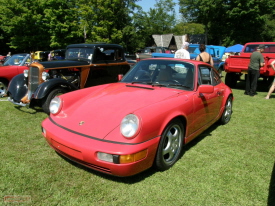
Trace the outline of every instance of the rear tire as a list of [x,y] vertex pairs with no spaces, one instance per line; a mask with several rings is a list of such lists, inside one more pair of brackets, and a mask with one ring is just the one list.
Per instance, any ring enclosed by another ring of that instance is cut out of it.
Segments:
[[226,73],[225,80],[225,84],[230,87],[232,88],[236,87],[237,81],[238,78],[236,73]]
[[53,90],[47,95],[49,96],[44,97],[44,99],[42,101],[42,107],[43,111],[49,115],[50,113],[49,107],[51,100],[55,97],[66,93],[67,91],[65,89],[61,88],[57,88]]
[[176,162],[179,158],[182,153],[182,151],[184,143],[184,127],[182,123],[179,119],[174,119],[167,125],[161,137],[156,155],[155,161],[155,165],[157,169],[163,171],[168,169],[172,167]]
[[232,113],[232,96],[229,96],[226,102],[224,110],[222,115],[219,121],[220,124],[224,125],[228,123],[230,121]]

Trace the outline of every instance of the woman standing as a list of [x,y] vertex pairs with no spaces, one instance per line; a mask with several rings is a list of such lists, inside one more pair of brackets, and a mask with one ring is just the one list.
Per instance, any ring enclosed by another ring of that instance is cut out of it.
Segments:
[[[266,97],[265,98],[265,99],[269,99],[271,94],[272,94],[275,89],[275,77],[274,80],[272,84]],[[275,66],[274,68],[275,62],[275,61],[274,59],[271,63],[271,66],[275,72]]]
[[200,44],[199,49],[201,53],[195,58],[197,59],[195,60],[200,61],[210,64],[212,66],[214,66],[214,63],[211,55],[205,51],[206,49],[206,48],[205,44]]

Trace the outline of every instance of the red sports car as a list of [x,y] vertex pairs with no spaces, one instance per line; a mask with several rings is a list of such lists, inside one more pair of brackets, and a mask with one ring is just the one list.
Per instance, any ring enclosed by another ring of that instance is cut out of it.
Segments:
[[208,64],[199,61],[167,58],[153,58],[141,61],[134,66],[123,78],[120,82],[91,87],[55,97],[50,104],[51,115],[42,122],[42,133],[51,147],[60,154],[78,163],[93,169],[116,176],[132,176],[153,166],[160,170],[166,170],[173,166],[181,156],[185,145],[217,121],[224,125],[231,119],[233,95],[231,89],[223,83],[217,71]]

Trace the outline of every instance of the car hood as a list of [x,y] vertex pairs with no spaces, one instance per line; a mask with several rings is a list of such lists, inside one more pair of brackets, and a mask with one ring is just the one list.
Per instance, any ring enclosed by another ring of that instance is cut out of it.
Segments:
[[[75,102],[75,104],[66,109],[66,108],[55,117],[51,116],[56,123],[75,132],[91,136],[97,138],[104,139],[106,135],[119,126],[123,118],[128,114],[135,113],[140,109],[150,105],[155,104],[168,98],[176,97],[180,93],[185,92],[181,90],[162,87],[158,87],[135,85],[120,83],[115,83],[89,94],[89,91],[93,89],[93,88],[86,89],[88,95]],[[65,98],[63,102],[67,102]]]

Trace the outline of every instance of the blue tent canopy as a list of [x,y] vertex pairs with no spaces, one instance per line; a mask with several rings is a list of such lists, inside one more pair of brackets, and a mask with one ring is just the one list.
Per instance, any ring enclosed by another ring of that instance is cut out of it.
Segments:
[[237,44],[226,48],[225,52],[229,52],[227,53],[232,52],[241,52],[241,51],[243,47],[243,45],[239,44]]

